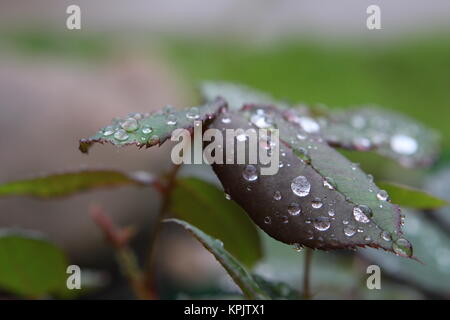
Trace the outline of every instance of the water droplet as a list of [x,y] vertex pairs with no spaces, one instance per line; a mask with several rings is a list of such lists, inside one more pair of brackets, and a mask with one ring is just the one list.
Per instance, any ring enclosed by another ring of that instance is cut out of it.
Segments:
[[386,241],[391,241],[392,239],[392,238],[389,232],[385,231],[384,231],[382,232],[381,233],[381,238]]
[[384,190],[380,190],[377,194],[377,198],[382,201],[387,201],[389,200],[389,196],[388,193]]
[[369,236],[365,236],[364,239],[366,241],[371,241],[371,237]]
[[251,182],[252,181],[254,181],[258,179],[257,168],[253,165],[247,165],[243,171],[243,175],[244,179]]
[[303,129],[305,131],[308,133],[314,133],[319,131],[320,130],[320,126],[318,123],[318,122],[311,118],[307,117],[301,117],[297,119],[297,121]]
[[106,127],[103,132],[104,137],[105,136],[109,136],[113,134],[114,132],[114,128],[112,127]]
[[303,250],[303,246],[302,245],[298,243],[294,243],[293,246],[294,249],[298,252],[299,252]]
[[364,117],[359,115],[354,115],[351,120],[351,124],[354,128],[359,129],[361,129],[365,127],[366,125],[366,121]]
[[365,151],[370,150],[372,146],[371,142],[368,138],[364,137],[357,137],[353,139],[353,145],[355,149],[361,151]]
[[274,194],[273,198],[278,201],[279,200],[283,199],[282,198],[282,196],[280,191],[275,191]]
[[393,244],[393,249],[396,254],[404,256],[411,257],[413,253],[413,251],[411,243],[407,240],[403,238],[398,238]]
[[347,237],[351,237],[356,234],[356,228],[354,226],[350,225],[346,225],[344,228],[344,233]]
[[328,217],[319,217],[315,219],[313,224],[316,230],[321,231],[325,231],[329,229],[331,225],[330,221]]
[[167,115],[167,122],[165,122],[169,125],[175,125],[177,124],[177,120],[175,115],[174,114],[171,114]]
[[334,217],[335,216],[335,212],[334,209],[330,209],[328,212],[328,214],[330,217]]
[[417,151],[418,147],[418,145],[417,141],[413,138],[409,136],[401,134],[397,134],[392,137],[390,143],[391,148],[394,152],[405,155],[409,155],[413,154]]
[[270,128],[272,125],[272,119],[269,117],[267,115],[264,110],[260,109],[259,108],[256,112],[256,114],[252,115],[250,120],[253,124],[259,128]]
[[301,140],[305,140],[307,138],[306,135],[302,134],[300,134],[300,133],[296,135],[297,139]]
[[267,216],[264,218],[264,223],[269,224],[271,224],[271,217]]
[[150,134],[153,130],[152,128],[146,125],[146,126],[143,127],[142,132],[142,133],[148,135],[146,134]]
[[193,107],[191,108],[190,108],[186,115],[187,118],[190,119],[194,120],[199,118],[199,108],[197,107]]
[[245,134],[240,134],[236,136],[237,141],[242,142],[243,142],[247,140],[247,135]]
[[231,200],[231,196],[227,193],[225,193],[225,197],[227,200]]
[[129,118],[127,119],[121,123],[121,127],[126,131],[128,132],[132,132],[138,129],[139,127],[138,121],[136,119],[132,118]]
[[231,121],[231,119],[230,118],[226,116],[227,117],[223,117],[221,120],[221,122],[225,124],[229,124]]
[[152,135],[149,141],[149,142],[153,144],[153,143],[157,143],[159,140],[159,136],[157,135]]
[[144,115],[141,113],[132,113],[128,114],[128,116],[137,120],[140,120],[144,118]]
[[295,216],[295,215],[299,215],[301,213],[301,209],[298,203],[293,202],[288,205],[288,210],[289,214]]
[[129,136],[128,135],[126,131],[122,129],[120,129],[116,131],[114,135],[114,138],[120,141],[122,141],[127,140]]
[[294,194],[300,197],[304,197],[308,195],[310,192],[311,186],[309,182],[305,176],[296,176],[298,177],[294,178],[291,184],[291,188]]
[[165,105],[163,108],[163,113],[168,114],[170,114],[174,112],[174,107],[171,105]]
[[335,190],[336,186],[336,185],[333,178],[327,177],[326,177],[323,182],[324,187],[330,190]]
[[312,202],[311,201],[311,205],[314,209],[318,209],[322,207],[323,205],[323,204],[320,198],[314,198]]
[[372,214],[372,210],[367,206],[363,205],[358,205],[353,208],[353,215],[356,221],[363,223],[368,223],[370,222],[370,218]]
[[289,221],[288,217],[286,216],[281,216],[281,222],[285,224],[287,224]]
[[298,148],[294,148],[293,150],[295,155],[301,159],[309,163],[311,160],[309,155],[307,149],[303,148],[304,147],[300,147]]
[[345,225],[348,225],[349,223],[349,221],[348,220],[344,220],[341,222]]

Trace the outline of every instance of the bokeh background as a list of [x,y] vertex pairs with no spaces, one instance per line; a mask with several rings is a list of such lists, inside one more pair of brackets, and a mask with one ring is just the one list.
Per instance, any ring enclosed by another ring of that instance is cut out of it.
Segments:
[[[245,84],[269,92],[277,98],[292,102],[323,103],[332,108],[343,108],[370,103],[402,112],[437,130],[442,136],[443,152],[437,166],[426,170],[408,170],[372,154],[346,154],[376,177],[427,189],[449,199],[450,180],[450,1],[399,0],[395,1],[334,0],[216,0],[54,1],[0,1],[0,181],[26,178],[41,173],[72,169],[82,166],[109,167],[160,173],[167,169],[170,145],[143,151],[131,148],[117,150],[110,146],[94,148],[88,158],[77,150],[77,139],[91,135],[114,118],[131,112],[156,110],[168,103],[178,107],[195,105],[201,102],[196,87],[202,80],[225,80]],[[39,201],[21,198],[0,199],[0,226],[14,226],[41,231],[65,249],[71,261],[83,267],[106,272],[107,282],[87,298],[133,298],[114,262],[114,255],[89,217],[88,209],[91,204],[101,204],[119,225],[135,225],[139,231],[133,242],[138,253],[144,257],[151,228],[160,203],[157,192],[130,187],[84,194],[57,201]],[[388,254],[316,253],[313,266],[313,290],[317,298],[421,298],[450,297],[449,211],[444,209],[435,214],[446,223],[437,226],[421,213],[412,213],[410,232],[421,228],[423,218],[439,236],[428,250],[439,252],[433,261],[424,267],[389,259]],[[235,296],[236,289],[209,253],[178,229],[166,228],[158,248],[159,286],[164,298]],[[256,270],[269,278],[286,281],[300,288],[303,254],[263,236],[267,256]],[[365,265],[374,260],[382,262],[386,276],[382,291],[365,289]],[[82,30],[66,30],[66,7],[74,3],[81,7]],[[381,7],[382,30],[367,30],[366,25],[366,9],[372,3]],[[203,174],[214,180],[209,168],[185,168],[185,174]]]

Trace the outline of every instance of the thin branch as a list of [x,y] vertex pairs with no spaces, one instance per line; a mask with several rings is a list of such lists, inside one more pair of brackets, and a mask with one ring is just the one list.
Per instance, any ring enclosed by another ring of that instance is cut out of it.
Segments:
[[145,277],[147,287],[153,292],[157,292],[154,290],[155,284],[155,268],[156,244],[162,229],[162,222],[166,217],[167,212],[170,205],[171,195],[176,183],[176,177],[181,165],[174,165],[167,175],[167,183],[164,187],[159,189],[160,191],[163,190],[163,197],[162,202],[153,231],[151,232],[149,244],[149,250],[147,260],[147,269]]
[[116,228],[111,220],[102,208],[97,206],[95,206],[90,209],[90,214],[93,220],[102,231],[106,239],[115,250],[118,263],[122,271],[127,278],[137,298],[144,300],[154,299],[154,295],[145,285],[143,274],[139,266],[135,255],[128,245],[128,243],[134,233],[134,230],[130,228],[126,228],[120,229]]

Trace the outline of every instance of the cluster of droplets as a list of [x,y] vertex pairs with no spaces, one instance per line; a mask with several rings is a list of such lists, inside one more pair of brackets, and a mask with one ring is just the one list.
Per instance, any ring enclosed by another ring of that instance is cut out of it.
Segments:
[[102,136],[107,137],[113,136],[117,141],[125,141],[129,139],[131,133],[135,133],[140,129],[144,136],[140,137],[143,142],[147,141],[148,136],[153,132],[153,129],[147,125],[143,125],[141,129],[140,121],[145,118],[149,117],[149,114],[135,113],[131,113],[124,120],[116,119],[113,120],[114,124],[113,126],[108,126],[101,131]]

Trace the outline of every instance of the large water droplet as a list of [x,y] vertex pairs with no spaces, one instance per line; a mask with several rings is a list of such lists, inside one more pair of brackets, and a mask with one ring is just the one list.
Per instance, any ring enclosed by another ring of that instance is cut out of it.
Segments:
[[363,223],[368,223],[370,222],[370,218],[372,214],[372,212],[370,208],[364,205],[358,205],[353,208],[353,215],[356,221]]
[[377,198],[382,201],[387,201],[389,200],[389,196],[388,193],[384,190],[380,190],[377,194]]
[[243,175],[244,179],[251,182],[252,181],[254,181],[258,179],[257,168],[253,165],[248,165],[244,168],[243,173]]
[[418,145],[417,141],[413,138],[409,136],[401,134],[396,134],[398,135],[395,135],[391,138],[390,145],[393,151],[397,153],[405,155],[409,155],[413,154],[417,151],[418,147]]
[[413,251],[411,243],[407,240],[403,238],[398,238],[393,244],[393,249],[396,254],[404,256],[411,257],[413,253]]
[[319,217],[315,219],[313,224],[316,230],[321,231],[325,231],[329,229],[331,225],[330,221],[328,217]]
[[308,195],[310,192],[311,185],[305,176],[298,176],[292,180],[291,184],[291,188],[294,194],[300,197],[304,197]]
[[128,135],[126,131],[122,129],[120,129],[116,131],[114,135],[114,138],[120,141],[122,141],[127,140],[129,136]]
[[121,123],[121,126],[124,130],[128,132],[132,132],[138,129],[139,127],[138,121],[134,118],[129,118],[127,119]]
[[301,209],[298,203],[292,202],[292,203],[288,205],[288,210],[289,214],[295,216],[295,215],[299,215],[301,213]]

